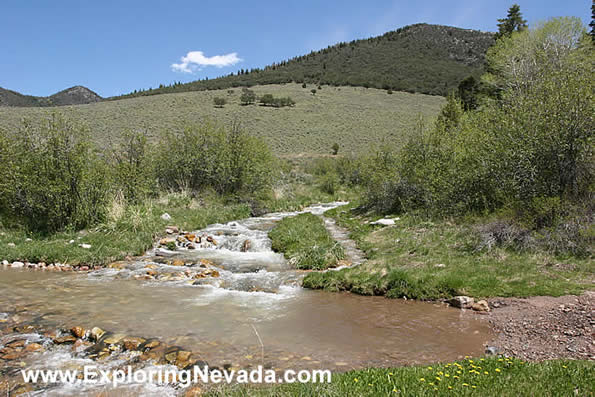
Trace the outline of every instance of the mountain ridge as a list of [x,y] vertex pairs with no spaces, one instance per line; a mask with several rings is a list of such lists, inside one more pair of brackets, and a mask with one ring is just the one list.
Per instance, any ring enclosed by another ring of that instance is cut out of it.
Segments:
[[104,99],[96,93],[88,88],[80,85],[76,85],[68,88],[46,97],[27,95],[0,87],[0,106],[25,107],[38,107],[61,106],[85,104],[102,101]]
[[291,83],[339,86],[357,86],[444,96],[457,87],[460,81],[471,75],[477,77],[484,72],[485,54],[494,41],[494,33],[441,25],[418,23],[393,30],[378,36],[330,45],[326,48],[260,68],[248,69],[211,79],[198,80],[186,83],[163,84],[156,88],[143,89],[117,96],[103,98],[86,87],[76,86],[66,89],[48,97],[35,97],[0,88],[0,106],[27,106],[38,107],[71,105],[152,95],[264,85]]

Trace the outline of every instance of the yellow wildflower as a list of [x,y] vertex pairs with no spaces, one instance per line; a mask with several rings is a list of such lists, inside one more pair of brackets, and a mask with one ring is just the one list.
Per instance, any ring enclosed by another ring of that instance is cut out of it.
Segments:
[[434,378],[439,381],[441,380],[441,378],[437,376],[437,377]]
[[466,386],[470,386],[466,383],[463,383],[463,386],[468,387]]
[[434,369],[430,366],[426,368],[429,370],[431,370]]
[[495,370],[496,372],[500,372],[502,371],[498,368],[496,368]]
[[421,383],[422,382],[425,382],[425,378],[420,378]]
[[443,375],[446,377],[450,377],[451,376],[447,373]]
[[354,382],[358,382],[358,379],[356,378],[354,378]]
[[484,371],[485,376],[486,375],[489,375],[489,372],[488,371]]
[[474,385],[470,386],[475,389],[477,387]]

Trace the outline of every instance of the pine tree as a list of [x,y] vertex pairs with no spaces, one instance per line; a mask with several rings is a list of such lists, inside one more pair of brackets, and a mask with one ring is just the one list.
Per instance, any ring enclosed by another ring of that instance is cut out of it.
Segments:
[[590,34],[593,41],[595,42],[595,0],[593,0],[592,3],[591,12],[592,10],[592,19],[589,25],[591,29],[591,30]]
[[496,35],[496,38],[499,38],[509,36],[514,32],[517,31],[517,32],[527,28],[527,21],[523,19],[520,11],[520,7],[518,4],[514,4],[509,8],[508,12],[507,17],[502,19],[498,19],[498,27],[499,31]]

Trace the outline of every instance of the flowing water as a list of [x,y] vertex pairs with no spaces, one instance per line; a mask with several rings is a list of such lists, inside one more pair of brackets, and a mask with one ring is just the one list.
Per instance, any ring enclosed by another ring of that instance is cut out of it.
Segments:
[[[489,326],[469,313],[436,304],[358,296],[353,294],[304,290],[299,285],[305,272],[293,271],[282,255],[271,251],[267,233],[279,219],[297,213],[277,213],[261,217],[210,226],[194,234],[215,236],[216,244],[205,248],[183,249],[173,252],[157,248],[148,252],[145,257],[125,266],[86,273],[60,273],[7,270],[0,272],[0,316],[4,308],[20,305],[43,315],[40,321],[57,326],[79,325],[89,329],[95,325],[113,332],[157,338],[201,353],[201,359],[214,364],[244,368],[261,364],[277,369],[326,368],[337,370],[450,360],[483,352],[483,343],[490,338]],[[66,352],[54,353],[38,354],[35,364],[41,367],[73,359]],[[219,277],[193,278],[201,259],[207,259],[217,266]],[[162,259],[164,254],[170,261],[177,258],[196,265],[184,266],[185,275],[180,275],[180,268]],[[333,203],[305,209],[318,215],[343,203]],[[148,263],[158,276],[148,281],[142,278]]]

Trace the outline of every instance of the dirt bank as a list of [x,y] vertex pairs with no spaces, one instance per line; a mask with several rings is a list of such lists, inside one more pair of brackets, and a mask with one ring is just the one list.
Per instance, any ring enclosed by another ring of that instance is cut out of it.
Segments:
[[595,360],[595,292],[587,292],[580,296],[544,297],[533,297],[525,299],[515,298],[495,298],[488,300],[492,310],[489,315],[488,320],[498,336],[491,341],[488,345],[497,347],[503,353],[529,360],[542,360],[558,358],[585,359]]

